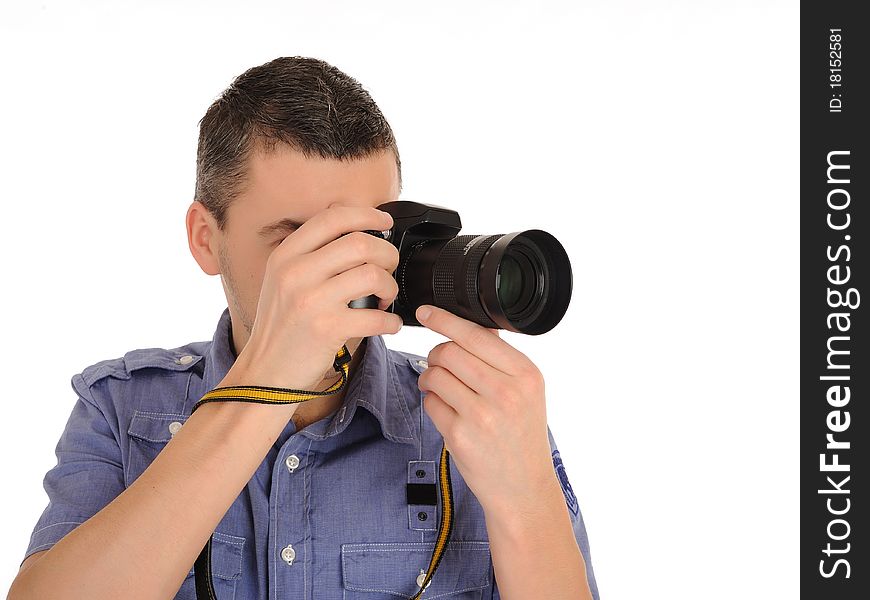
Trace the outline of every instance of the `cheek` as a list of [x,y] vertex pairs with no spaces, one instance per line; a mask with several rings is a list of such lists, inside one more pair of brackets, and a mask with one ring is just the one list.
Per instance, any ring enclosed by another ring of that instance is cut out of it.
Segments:
[[255,295],[261,286],[266,267],[266,263],[271,252],[271,248],[237,246],[231,246],[228,251],[222,253],[221,259],[222,269],[228,279],[232,281],[237,288],[237,293],[244,296]]

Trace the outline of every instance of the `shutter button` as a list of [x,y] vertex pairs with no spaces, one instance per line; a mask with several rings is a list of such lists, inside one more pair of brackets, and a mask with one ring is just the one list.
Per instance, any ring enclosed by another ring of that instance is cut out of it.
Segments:
[[295,558],[296,553],[291,544],[282,549],[281,554],[282,559],[288,564],[292,566],[293,561]]
[[[426,574],[421,568],[421,573],[417,576],[416,581],[418,587],[421,587],[426,576]],[[428,588],[431,584],[433,579],[429,579],[431,580],[427,583],[426,588]]]
[[291,473],[299,466],[300,462],[298,457],[294,454],[287,457],[285,463]]
[[175,421],[175,422],[170,423],[169,428],[169,430],[172,436],[173,436],[181,429],[182,425],[180,422]]
[[190,355],[184,355],[174,361],[178,364],[186,365],[193,361],[194,357]]

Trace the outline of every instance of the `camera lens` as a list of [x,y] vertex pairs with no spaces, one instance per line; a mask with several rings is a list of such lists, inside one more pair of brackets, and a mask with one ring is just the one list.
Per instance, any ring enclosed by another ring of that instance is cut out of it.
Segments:
[[496,284],[499,300],[503,307],[508,309],[516,303],[522,290],[523,274],[519,265],[513,257],[506,255],[501,262],[497,274]]
[[458,315],[488,327],[536,335],[550,330],[562,319],[570,301],[572,286],[572,275],[567,253],[555,237],[541,229],[506,234],[457,236],[448,240],[422,240],[410,248],[397,270],[400,296],[406,305],[434,304]]
[[528,310],[533,300],[540,295],[543,289],[544,270],[541,264],[536,264],[535,259],[522,252],[515,246],[508,249],[501,259],[496,274],[495,285],[499,302],[505,313],[511,318],[520,320],[522,314]]

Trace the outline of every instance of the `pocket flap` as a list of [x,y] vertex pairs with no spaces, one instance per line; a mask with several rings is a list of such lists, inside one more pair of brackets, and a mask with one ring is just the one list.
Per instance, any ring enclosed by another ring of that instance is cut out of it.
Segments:
[[174,432],[185,423],[189,415],[140,411],[135,410],[127,432],[131,436],[148,441],[162,443],[170,441]]
[[[212,537],[212,577],[221,579],[232,580],[240,578],[242,570],[242,552],[246,538],[222,533],[215,531]],[[194,576],[193,566],[188,573],[188,577]]]
[[[427,569],[435,546],[435,542],[408,542],[404,543],[362,543],[341,545],[342,570],[345,588],[349,590],[391,593],[406,598],[412,597],[419,588],[417,581],[419,574]],[[450,541],[438,567],[422,598],[438,598],[486,587],[490,584],[491,560],[489,541]]]

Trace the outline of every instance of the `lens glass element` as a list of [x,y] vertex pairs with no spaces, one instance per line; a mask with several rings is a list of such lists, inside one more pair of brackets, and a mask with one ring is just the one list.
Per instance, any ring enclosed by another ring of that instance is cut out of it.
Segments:
[[523,274],[519,264],[512,256],[506,254],[502,259],[499,265],[496,282],[497,292],[500,303],[505,310],[512,310],[514,305],[519,298],[523,287]]

